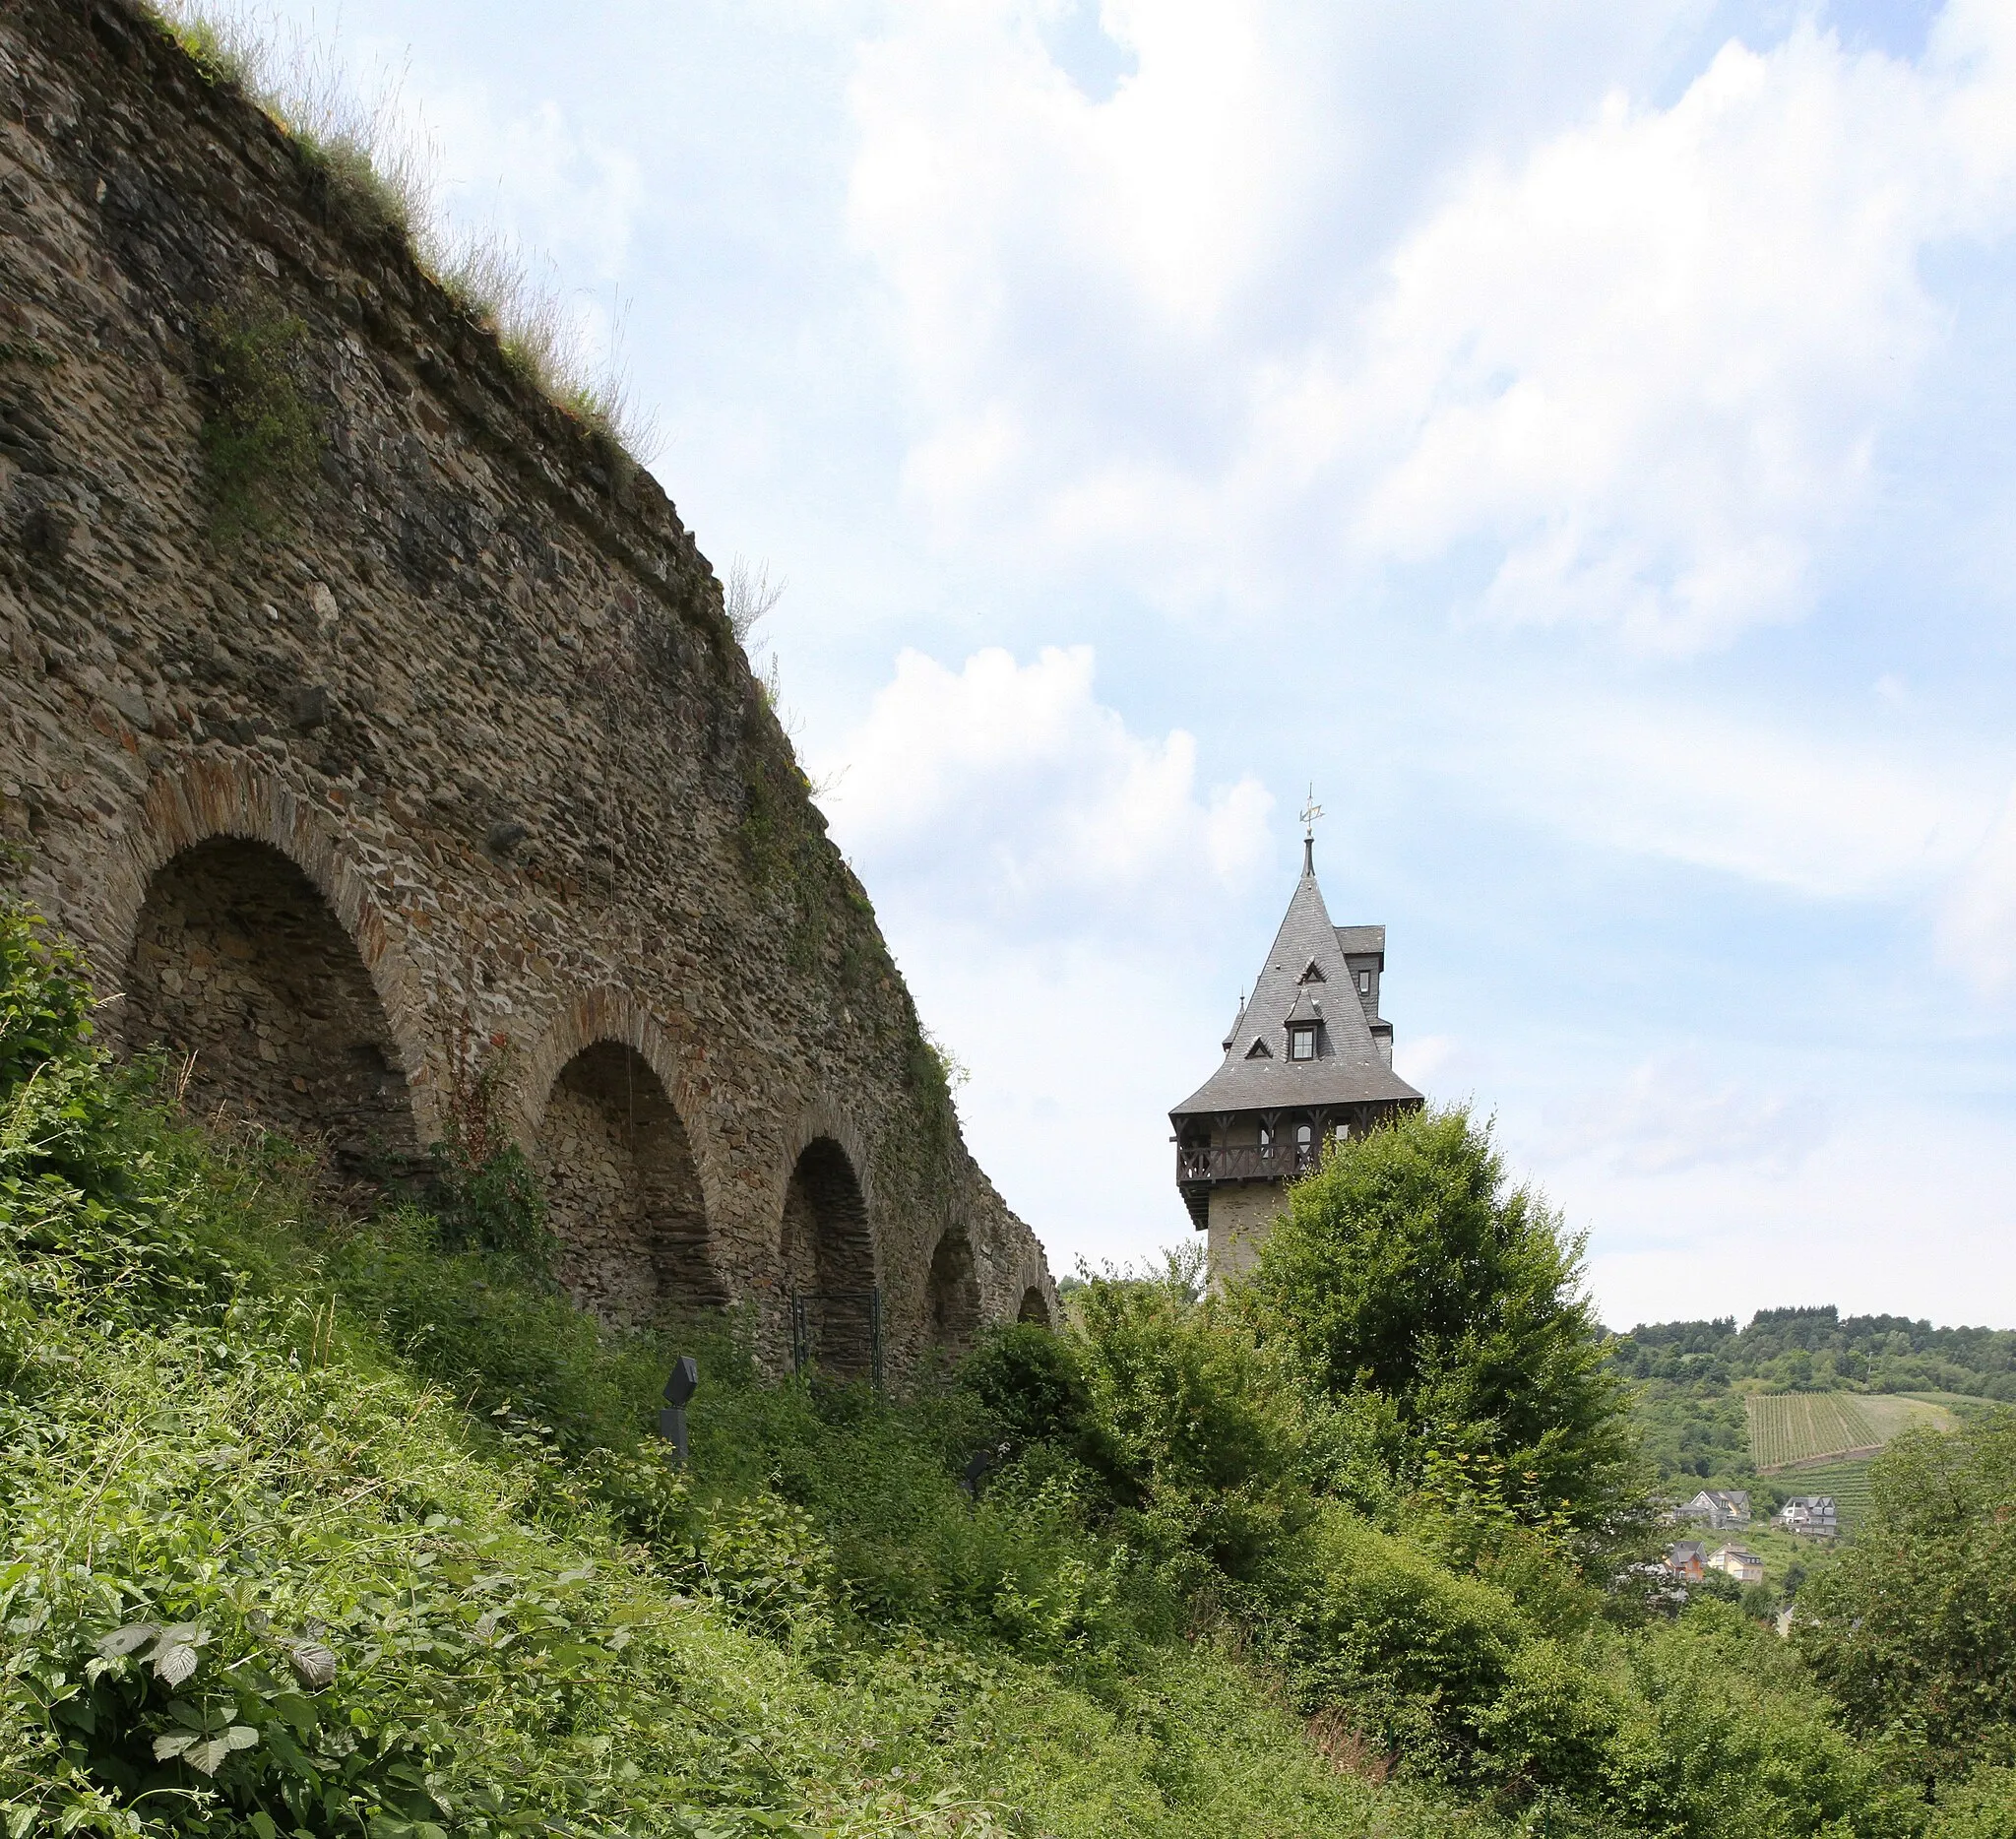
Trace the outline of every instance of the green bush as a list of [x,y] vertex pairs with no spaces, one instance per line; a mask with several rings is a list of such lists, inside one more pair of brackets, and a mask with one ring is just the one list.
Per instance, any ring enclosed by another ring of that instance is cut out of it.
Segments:
[[17,907],[0,907],[0,1091],[9,1091],[53,1059],[76,1052],[91,1036],[91,1000],[80,962],[71,948],[48,941],[36,917]]
[[2016,1768],[1982,1768],[1960,1783],[1950,1786],[1940,1797],[1923,1839],[2016,1839]]
[[1636,1829],[1687,1839],[1780,1839],[1781,1834],[1886,1839],[1915,1832],[1922,1811],[1915,1790],[1887,1784],[1874,1758],[1859,1750],[1836,1723],[1835,1710],[1786,1643],[1728,1605],[1703,1601],[1670,1624],[1656,1625],[1627,1644],[1633,1686],[1608,1765],[1607,1800],[1619,1817]]
[[[444,1836],[448,1834],[881,1835],[1357,1833],[1375,1791],[1330,1771],[1228,1655],[1169,1645],[1123,1671],[1094,1664],[1126,1556],[1080,1531],[1072,1461],[1010,1465],[999,1505],[961,1493],[952,1458],[1000,1427],[964,1392],[905,1406],[858,1389],[761,1385],[725,1331],[704,1349],[692,1473],[672,1474],[646,1427],[672,1337],[611,1335],[572,1311],[510,1258],[443,1247],[439,1228],[410,1210],[355,1228],[315,1221],[307,1159],[270,1140],[211,1142],[149,1100],[148,1073],[118,1074],[89,1043],[83,989],[14,912],[0,916],[8,1069],[0,1084],[0,1819],[9,1833]],[[1390,1831],[1443,1830],[1434,1807],[1392,1791],[1376,1797]]]
[[1502,1693],[1530,1631],[1510,1596],[1480,1578],[1460,1575],[1410,1541],[1385,1533],[1341,1509],[1328,1509],[1271,1579],[1270,1651],[1282,1665],[1300,1710],[1347,1707],[1379,1749],[1402,1756],[1414,1768],[1441,1774],[1465,1773],[1476,1745],[1477,1716]]
[[1195,1294],[1194,1273],[1175,1263],[1162,1276],[1148,1279],[1095,1278],[1076,1294],[1077,1351],[1090,1396],[1094,1457],[1127,1514],[1128,1531],[1190,1588],[1208,1587],[1211,1573],[1233,1579],[1252,1577],[1278,1542],[1309,1517],[1309,1493],[1299,1477],[1299,1432],[1294,1388],[1238,1322]]
[[1510,1185],[1487,1129],[1458,1110],[1414,1113],[1335,1147],[1318,1171],[1291,1188],[1287,1215],[1270,1236],[1237,1300],[1262,1336],[1286,1342],[1320,1385],[1338,1399],[1368,1391],[1389,1400],[1403,1427],[1427,1447],[1502,1459],[1535,1519],[1564,1515],[1583,1527],[1601,1522],[1628,1497],[1637,1470],[1624,1386],[1605,1362],[1602,1331],[1581,1287],[1581,1245],[1533,1192]]
[[987,1334],[960,1369],[960,1381],[1009,1438],[1021,1443],[1048,1442],[1066,1450],[1080,1445],[1091,1425],[1092,1401],[1077,1349],[1069,1339],[1033,1324],[1015,1323],[1002,1326]]
[[1815,1563],[1799,1591],[1794,1637],[1818,1677],[1841,1702],[1850,1727],[1892,1756],[1898,1769],[1933,1777],[1958,1777],[1980,1762],[2016,1763],[2016,1414],[1997,1411],[1947,1436],[1922,1429],[1896,1438],[1870,1468],[1870,1507],[1850,1545]]

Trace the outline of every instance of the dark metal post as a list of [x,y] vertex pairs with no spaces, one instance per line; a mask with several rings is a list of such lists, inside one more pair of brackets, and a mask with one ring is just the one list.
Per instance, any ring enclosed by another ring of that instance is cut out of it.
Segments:
[[693,1357],[681,1357],[675,1363],[664,1389],[665,1408],[658,1415],[660,1435],[672,1443],[674,1464],[684,1466],[688,1456],[688,1433],[686,1408],[697,1389],[699,1379],[697,1363]]
[[878,1390],[882,1388],[884,1377],[882,1308],[882,1296],[878,1286],[869,1291],[871,1349],[871,1372],[873,1385]]

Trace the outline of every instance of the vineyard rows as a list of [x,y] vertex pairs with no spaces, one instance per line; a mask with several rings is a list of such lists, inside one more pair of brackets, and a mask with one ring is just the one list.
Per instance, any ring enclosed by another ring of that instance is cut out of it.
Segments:
[[1886,1441],[1884,1433],[1852,1395],[1831,1392],[1780,1395],[1750,1394],[1746,1401],[1753,1461],[1759,1474],[1792,1465],[1872,1453]]

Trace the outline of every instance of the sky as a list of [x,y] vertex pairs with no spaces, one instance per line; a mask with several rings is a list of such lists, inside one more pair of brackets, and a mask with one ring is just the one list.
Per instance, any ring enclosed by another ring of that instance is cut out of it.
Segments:
[[1186,1237],[1166,1112],[1203,1081],[1292,892],[1312,786],[1318,871],[1335,920],[1389,927],[1384,999],[1404,1076],[1491,1119],[1509,1166],[1586,1235],[1590,1288],[1612,1326],[1805,1303],[2016,1327],[2016,2],[1478,0],[282,0],[264,16],[424,122],[449,218],[535,248],[592,347],[618,340],[633,400],[655,419],[654,469],[718,569],[739,557],[786,587],[761,634],[798,748],[931,1029],[972,1074],[959,1099],[970,1143],[1060,1270],[1141,1260]]

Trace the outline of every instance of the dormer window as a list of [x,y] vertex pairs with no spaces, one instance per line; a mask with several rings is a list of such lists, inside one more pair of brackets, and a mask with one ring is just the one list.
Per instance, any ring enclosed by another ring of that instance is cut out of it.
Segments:
[[1371,973],[1369,969],[1363,969],[1358,972],[1358,987],[1361,994],[1369,994],[1371,986]]
[[1289,1028],[1289,1056],[1292,1061],[1307,1061],[1316,1058],[1316,1029],[1314,1025],[1299,1025]]

